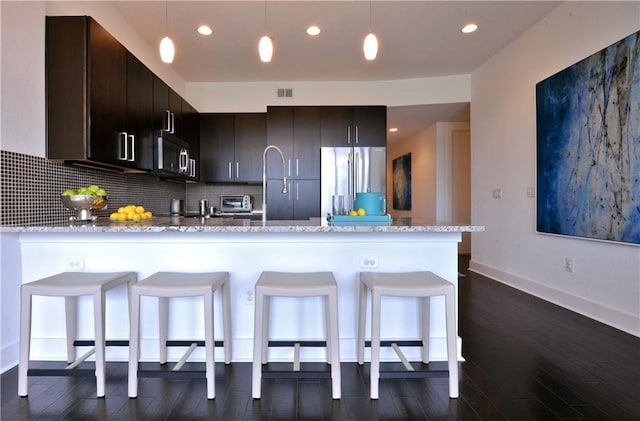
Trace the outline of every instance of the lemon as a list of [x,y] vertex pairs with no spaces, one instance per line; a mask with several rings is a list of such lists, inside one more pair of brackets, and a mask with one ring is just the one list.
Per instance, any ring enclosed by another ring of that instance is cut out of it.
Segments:
[[143,214],[145,212],[145,208],[142,206],[136,206],[135,208],[135,212],[138,214]]
[[355,210],[353,210],[349,212],[349,216],[358,216],[358,212]]
[[110,215],[110,219],[113,220],[117,220],[118,218],[118,213],[111,213]]
[[120,213],[124,214],[125,212],[126,214],[126,208],[124,207],[120,207],[117,212]]
[[366,210],[362,208],[359,208],[357,211],[357,215],[360,216],[366,216]]

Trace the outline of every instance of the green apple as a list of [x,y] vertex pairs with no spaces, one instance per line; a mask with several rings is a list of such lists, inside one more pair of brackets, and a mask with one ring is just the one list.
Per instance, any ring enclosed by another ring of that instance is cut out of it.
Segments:
[[77,194],[75,190],[73,189],[66,189],[62,194],[62,196],[73,196]]
[[99,196],[107,196],[107,192],[104,189],[100,188],[96,191],[95,191],[94,195]]
[[95,185],[89,185],[86,189],[88,190],[90,194],[95,195],[96,193],[100,188],[99,186]]

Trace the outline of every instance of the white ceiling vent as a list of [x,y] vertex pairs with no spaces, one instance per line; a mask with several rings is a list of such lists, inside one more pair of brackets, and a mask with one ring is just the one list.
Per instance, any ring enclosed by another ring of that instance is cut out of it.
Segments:
[[277,97],[280,98],[292,98],[293,96],[293,89],[291,88],[278,88],[277,91]]

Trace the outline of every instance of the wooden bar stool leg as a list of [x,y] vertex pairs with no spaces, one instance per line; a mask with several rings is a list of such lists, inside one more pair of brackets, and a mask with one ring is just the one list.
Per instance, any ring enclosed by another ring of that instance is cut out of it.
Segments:
[[140,325],[139,321],[140,317],[140,295],[130,290],[130,331],[129,354],[128,379],[128,398],[137,398],[138,381],[137,377],[138,363],[140,356],[139,346],[140,330]]
[[357,361],[359,365],[363,365],[364,363],[365,334],[366,324],[367,302],[367,296],[368,290],[366,286],[363,282],[359,282],[358,314],[357,346]]
[[222,284],[221,290],[222,302],[223,324],[223,332],[224,336],[223,340],[224,350],[224,358],[225,364],[230,364],[232,359],[231,313],[230,306],[231,308],[230,290],[229,281],[227,281]]
[[331,309],[330,300],[330,296],[323,296],[322,299],[324,306],[325,326],[326,354],[326,360],[329,365],[331,365],[333,356],[332,355],[332,350],[331,343],[332,339],[330,334],[330,330],[332,326],[332,321],[330,315],[330,307]]
[[158,297],[159,315],[159,344],[160,364],[166,364],[168,360],[168,351],[167,347],[168,333],[169,303],[169,299],[165,297]]
[[76,347],[74,346],[74,342],[77,338],[77,296],[67,296],[65,299],[65,315],[66,331],[67,353],[67,362],[70,364],[76,360],[77,356]]
[[331,356],[331,361],[332,395],[333,399],[341,399],[341,373],[339,349],[339,337],[338,333],[339,325],[338,316],[337,294],[334,290],[326,297],[327,305],[326,313],[328,314],[327,334],[327,338],[331,338],[329,343],[327,343],[328,349],[327,354]]
[[270,312],[271,296],[265,294],[263,297],[263,309],[261,313],[260,312],[262,323],[262,346],[261,363],[265,365],[268,361],[268,346],[269,338],[270,316]]
[[215,372],[214,337],[213,339],[214,331],[213,295],[213,291],[207,291],[204,297],[204,315],[205,319],[204,323],[205,333],[206,376],[207,390],[207,395],[208,399],[215,399]]
[[446,323],[447,345],[448,360],[449,380],[449,394],[450,398],[459,398],[459,392],[458,374],[457,351],[456,319],[455,308],[455,299],[452,287],[451,290],[445,294],[446,310]]
[[94,307],[95,353],[96,380],[97,384],[97,397],[105,397],[105,376],[106,372],[105,361],[105,295],[103,291],[93,294]]
[[256,291],[255,296],[255,308],[254,331],[254,344],[253,351],[252,374],[252,395],[253,399],[260,399],[261,395],[262,364],[264,360],[265,356],[263,335],[265,335],[264,328],[265,308],[266,310],[265,301],[269,299],[260,292]]
[[381,317],[381,295],[374,289],[371,294],[372,329],[371,338],[371,355],[370,378],[371,399],[378,399],[379,391],[379,377],[380,355]]
[[431,297],[420,297],[421,317],[421,333],[423,345],[422,348],[422,361],[425,365],[429,363],[430,337],[430,303]]
[[32,295],[22,290],[21,295],[20,326],[19,357],[18,378],[18,396],[28,396],[28,379],[27,375],[30,352],[31,328],[31,319]]

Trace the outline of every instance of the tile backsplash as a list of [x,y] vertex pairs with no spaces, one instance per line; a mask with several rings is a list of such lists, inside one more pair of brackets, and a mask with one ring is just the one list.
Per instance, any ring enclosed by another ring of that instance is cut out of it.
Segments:
[[65,164],[40,157],[0,150],[0,225],[17,225],[21,226],[64,223],[75,214],[62,206],[60,195],[65,189],[96,184],[108,191],[108,208],[97,212],[99,217],[106,217],[120,207],[129,204],[141,205],[157,214],[168,214],[171,198],[185,199],[187,212],[197,212],[200,198],[206,198],[211,206],[219,207],[220,194],[251,194],[254,199],[254,206],[259,208],[261,203],[261,186],[241,184],[233,185],[210,185],[202,183],[184,183],[161,180],[151,174],[123,174]]

